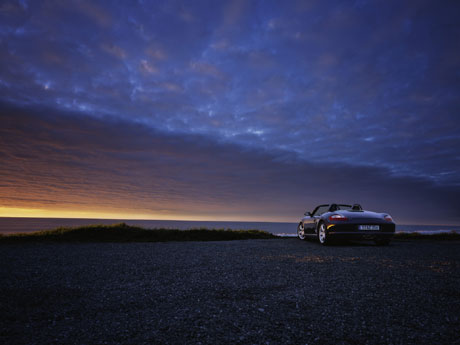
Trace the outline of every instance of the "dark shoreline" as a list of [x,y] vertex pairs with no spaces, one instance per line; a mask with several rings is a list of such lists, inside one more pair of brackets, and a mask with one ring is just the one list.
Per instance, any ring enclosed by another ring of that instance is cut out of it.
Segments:
[[[287,238],[282,236],[277,236],[265,231],[254,230],[211,229],[203,228],[186,230],[172,229],[146,229],[141,227],[131,226],[124,223],[119,224],[103,225],[95,225],[76,227],[63,227],[52,230],[47,230],[25,233],[19,233],[4,235],[0,234],[0,243],[50,242],[157,242],[180,241],[221,241],[251,239],[272,239]],[[418,232],[406,233],[396,233],[393,239],[442,240],[460,240],[460,234],[453,231],[434,234],[423,234]]]
[[[131,226],[140,227],[147,229],[159,228],[184,230],[196,228],[219,229],[239,229],[244,230],[257,229],[269,232],[276,235],[295,235],[296,228],[298,223],[267,222],[227,221],[188,221],[166,220],[151,220],[95,219],[67,218],[30,218],[0,217],[0,233],[5,235],[9,234],[28,233],[45,230],[54,229],[60,227],[78,227],[99,224],[108,225],[121,223],[123,222]],[[460,226],[450,225],[411,225],[397,224],[396,232],[410,232],[419,231],[423,233],[429,232],[448,231],[455,231],[460,234]]]

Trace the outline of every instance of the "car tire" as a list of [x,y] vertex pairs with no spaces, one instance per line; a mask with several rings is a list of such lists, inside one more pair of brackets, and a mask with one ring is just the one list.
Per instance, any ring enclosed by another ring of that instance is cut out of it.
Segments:
[[326,245],[329,243],[329,239],[327,234],[327,230],[326,226],[324,222],[322,222],[318,225],[318,229],[317,234],[318,240],[322,245]]
[[374,241],[377,246],[385,246],[389,244],[390,242],[390,240],[386,239],[378,239],[374,240]]
[[301,223],[300,222],[297,228],[297,237],[301,240],[305,240],[306,238],[303,224]]

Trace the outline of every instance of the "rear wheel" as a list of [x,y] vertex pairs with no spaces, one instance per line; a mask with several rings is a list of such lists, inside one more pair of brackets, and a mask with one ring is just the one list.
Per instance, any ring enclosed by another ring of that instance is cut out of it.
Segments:
[[299,224],[297,228],[297,235],[300,240],[305,240],[305,232],[304,227],[302,223],[299,223]]
[[323,245],[327,245],[329,240],[328,238],[327,231],[325,223],[321,222],[318,227],[318,229],[317,233],[319,242]]

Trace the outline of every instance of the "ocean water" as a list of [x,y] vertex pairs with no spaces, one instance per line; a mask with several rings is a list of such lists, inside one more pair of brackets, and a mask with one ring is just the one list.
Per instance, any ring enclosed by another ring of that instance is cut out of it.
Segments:
[[[131,220],[109,219],[87,219],[65,218],[18,218],[0,217],[0,234],[24,233],[42,230],[50,230],[59,227],[71,227],[95,224],[114,224],[124,222],[130,225],[143,227],[148,229],[157,228],[179,229],[183,230],[195,228],[222,229],[247,230],[251,229],[264,230],[274,234],[286,236],[294,236],[296,232],[297,223],[257,222],[212,221],[185,221],[163,220]],[[434,233],[454,231],[460,233],[460,226],[412,225],[397,225],[396,232],[409,232]]]

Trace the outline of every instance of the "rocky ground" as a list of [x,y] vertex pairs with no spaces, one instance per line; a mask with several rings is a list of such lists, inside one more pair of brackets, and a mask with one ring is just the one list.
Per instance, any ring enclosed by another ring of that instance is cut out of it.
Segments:
[[324,247],[314,242],[304,242],[294,239],[216,242],[190,242],[101,244],[4,244],[0,246],[0,344],[291,344],[377,344],[459,344],[460,315],[460,242],[394,241],[386,248],[364,243]]

